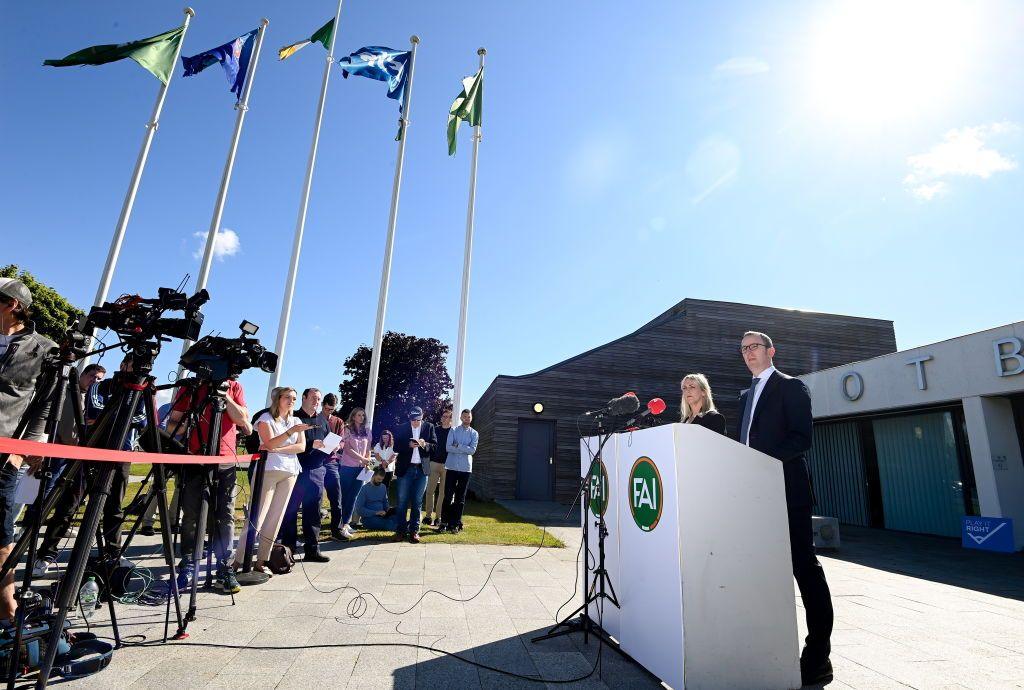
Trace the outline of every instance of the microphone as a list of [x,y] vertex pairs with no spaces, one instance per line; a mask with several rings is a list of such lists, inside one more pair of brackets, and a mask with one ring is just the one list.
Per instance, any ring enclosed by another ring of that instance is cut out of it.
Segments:
[[609,400],[605,407],[600,409],[586,412],[583,416],[590,416],[606,414],[615,416],[629,414],[639,409],[639,400],[634,392],[628,392],[625,395]]
[[652,398],[647,404],[647,409],[627,422],[627,429],[633,426],[638,422],[644,418],[650,416],[658,416],[666,409],[667,405],[661,398]]

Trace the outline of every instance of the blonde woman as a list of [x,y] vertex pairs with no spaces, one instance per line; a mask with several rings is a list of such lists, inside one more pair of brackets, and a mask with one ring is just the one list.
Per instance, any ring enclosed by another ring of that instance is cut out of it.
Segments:
[[[254,569],[270,574],[266,564],[279,529],[300,469],[297,455],[305,450],[306,444],[304,432],[312,426],[302,423],[293,413],[298,396],[296,390],[290,387],[277,387],[272,392],[272,403],[268,411],[257,419],[256,427],[261,441],[260,450],[267,450],[267,455],[259,504],[259,514],[254,524],[259,537],[259,548]],[[236,569],[245,552],[249,521],[253,518],[247,515],[247,523],[243,528],[236,555]]]
[[700,373],[693,373],[685,376],[681,382],[682,401],[681,410],[681,419],[683,423],[694,424],[704,427],[726,436],[726,421],[723,415],[716,410],[710,386],[706,376]]

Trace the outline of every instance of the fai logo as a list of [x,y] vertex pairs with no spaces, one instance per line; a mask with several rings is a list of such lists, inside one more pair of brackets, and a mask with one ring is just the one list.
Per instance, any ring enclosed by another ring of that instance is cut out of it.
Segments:
[[628,488],[628,498],[632,516],[637,525],[642,531],[649,532],[655,528],[660,520],[663,508],[662,483],[659,471],[653,461],[647,457],[640,457],[635,462],[630,472]]
[[595,517],[605,514],[609,503],[608,476],[604,462],[597,458],[592,464],[588,483],[589,501],[590,509]]

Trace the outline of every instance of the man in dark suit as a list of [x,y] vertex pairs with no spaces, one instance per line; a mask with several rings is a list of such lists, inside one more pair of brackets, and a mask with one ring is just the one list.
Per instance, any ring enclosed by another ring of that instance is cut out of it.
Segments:
[[773,364],[775,350],[771,338],[763,333],[750,331],[744,334],[741,343],[741,354],[753,377],[751,387],[741,393],[740,401],[743,412],[739,429],[739,441],[782,462],[783,467],[793,570],[805,609],[808,632],[801,658],[801,672],[803,685],[829,683],[834,675],[829,658],[833,615],[829,588],[822,568],[814,552],[811,518],[812,495],[805,453],[812,443],[812,416],[809,392],[801,381],[776,370]]
[[[423,420],[423,410],[414,406],[409,412],[409,424],[396,428],[394,447],[397,454],[395,466],[395,474],[398,479],[397,524],[395,540],[400,541],[407,537],[413,543],[420,543],[419,531],[420,527],[421,509],[429,471],[427,464],[435,450],[437,442],[435,427],[429,422]],[[408,520],[406,514],[409,510]]]

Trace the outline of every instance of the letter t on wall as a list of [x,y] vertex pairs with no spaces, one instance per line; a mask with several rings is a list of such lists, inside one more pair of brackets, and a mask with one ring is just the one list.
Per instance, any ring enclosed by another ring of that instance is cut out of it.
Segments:
[[925,372],[924,363],[933,359],[932,355],[924,355],[906,361],[906,365],[915,365],[919,390],[927,390],[927,381]]

